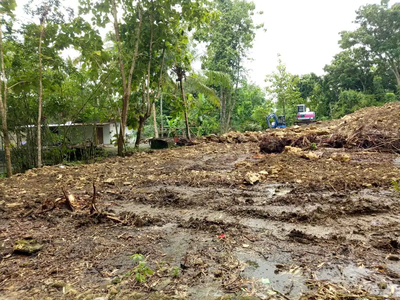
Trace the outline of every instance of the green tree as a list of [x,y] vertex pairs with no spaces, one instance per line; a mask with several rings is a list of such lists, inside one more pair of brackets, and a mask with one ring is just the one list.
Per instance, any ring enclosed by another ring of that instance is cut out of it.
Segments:
[[[144,31],[143,41],[150,41],[147,53],[149,53],[147,63],[145,71],[142,76],[142,79],[147,78],[145,86],[145,101],[144,110],[139,111],[139,133],[143,122],[150,116],[152,108],[155,113],[154,105],[155,101],[160,97],[161,85],[165,76],[165,70],[171,68],[176,77],[176,81],[179,85],[180,94],[182,99],[182,105],[185,118],[186,136],[190,139],[189,123],[188,116],[188,105],[184,85],[184,81],[186,78],[186,73],[190,71],[192,58],[189,47],[189,41],[188,32],[191,27],[196,28],[200,27],[207,23],[209,14],[207,7],[199,4],[207,2],[199,1],[192,2],[164,0],[165,1],[149,2],[149,21],[147,27],[149,29]],[[182,13],[175,4],[179,3],[182,10]],[[185,18],[180,18],[181,14],[185,15]]]
[[[132,87],[132,81],[135,70],[136,63],[138,55],[141,31],[142,23],[142,10],[141,1],[137,1],[136,6],[133,1],[125,1],[117,2],[116,0],[93,2],[89,0],[80,0],[80,11],[87,14],[92,11],[92,19],[93,23],[104,28],[112,19],[114,30],[113,32],[117,49],[117,57],[120,73],[121,82],[122,104],[120,123],[120,129],[118,137],[118,155],[123,156],[125,136],[125,130],[127,122],[127,117]],[[118,10],[122,6],[124,10],[123,18],[126,23],[128,20],[134,31],[133,47],[125,47],[121,38],[120,23],[118,19]]]
[[357,16],[355,22],[360,27],[354,31],[345,31],[340,34],[342,38],[340,42],[342,48],[346,49],[360,46],[366,48],[376,61],[381,64],[390,69],[394,76],[398,85],[400,85],[400,4],[397,3],[389,7],[389,0],[382,0],[380,4],[371,4],[363,6],[357,11]]
[[301,94],[301,98],[306,99],[312,97],[315,88],[317,84],[321,83],[322,79],[322,78],[318,76],[314,73],[309,73],[311,74],[307,74],[300,76],[299,80],[297,85]]
[[262,128],[266,128],[266,116],[273,110],[273,106],[272,102],[266,99],[265,91],[258,86],[247,82],[242,82],[237,92],[237,99],[236,106],[232,118],[232,123],[233,127],[237,130],[244,131],[248,131],[261,130]]
[[232,82],[232,87],[217,87],[220,100],[220,120],[221,132],[227,132],[231,125],[232,114],[235,108],[238,96],[237,92],[239,85],[245,74],[243,63],[248,55],[248,50],[252,48],[257,28],[263,27],[263,25],[255,25],[252,16],[255,12],[255,3],[242,0],[218,0],[214,2],[220,14],[218,18],[214,19],[211,24],[211,29],[201,30],[196,33],[196,38],[207,43],[207,56],[203,57],[203,61],[202,68],[214,71],[222,72],[230,75]]
[[[6,160],[6,167],[7,177],[11,177],[12,175],[11,153],[10,146],[10,141],[7,120],[7,94],[8,90],[7,85],[5,64],[4,57],[3,36],[3,32],[2,28],[5,21],[5,14],[13,18],[13,12],[16,6],[15,0],[9,0],[0,2],[0,54],[1,72],[4,82],[2,83],[0,78],[0,115],[2,119],[2,129],[4,141],[5,154]],[[3,92],[2,89],[2,84],[3,85]]]
[[[211,108],[218,109],[221,101],[217,95],[216,87],[231,87],[232,83],[229,74],[209,70],[199,74],[192,74],[186,77],[186,79],[183,85],[188,93],[188,101],[186,101],[186,109],[194,111],[189,112],[197,122],[200,127],[198,133],[203,131],[208,132],[215,132],[213,123],[211,122],[216,120],[215,116],[205,117],[203,109],[206,108],[209,114]],[[186,131],[188,132],[189,127],[189,122],[187,122]],[[194,107],[199,104],[200,107]]]
[[334,58],[330,65],[324,66],[324,71],[327,72],[326,78],[330,83],[332,87],[338,91],[351,90],[366,92],[373,92],[374,62],[369,52],[364,48],[352,48],[341,52],[334,56]]
[[[37,131],[37,166],[42,167],[42,119],[43,97],[43,43],[46,38],[48,40],[47,44],[48,48],[52,44],[54,37],[57,32],[58,26],[51,26],[57,24],[64,22],[64,16],[61,10],[61,2],[58,0],[49,0],[37,2],[31,0],[25,7],[26,11],[32,15],[37,17],[39,22],[39,30],[38,53],[38,69],[39,77],[38,108]],[[50,28],[47,31],[48,22],[50,22]],[[55,59],[52,57],[46,57],[46,59]]]
[[268,75],[266,80],[269,85],[267,88],[267,92],[272,99],[274,99],[278,113],[286,116],[286,120],[289,125],[294,123],[297,111],[295,107],[305,101],[301,97],[301,92],[299,91],[298,84],[301,79],[297,76],[290,74],[286,69],[286,65],[282,61],[279,55],[277,70],[270,75]]
[[363,93],[358,91],[348,90],[349,91],[344,91],[340,93],[339,100],[333,105],[332,112],[332,118],[340,118],[347,114],[353,113],[355,111],[361,108],[369,106],[373,106],[375,103],[375,99],[374,95],[367,95]]
[[[204,0],[187,1],[181,0],[164,0],[160,1],[148,0],[137,1],[135,6],[132,1],[123,0],[118,2],[115,0],[92,3],[88,0],[81,0],[81,10],[87,13],[92,10],[94,14],[93,19],[96,24],[103,26],[112,19],[114,26],[113,39],[116,44],[117,54],[121,76],[120,76],[122,100],[121,127],[118,142],[118,153],[122,156],[124,133],[129,105],[129,99],[133,94],[138,102],[134,105],[139,123],[138,133],[139,135],[145,121],[150,116],[153,104],[158,96],[157,90],[162,78],[163,70],[170,68],[174,65],[183,65],[182,61],[177,58],[187,57],[185,47],[188,32],[193,28],[200,26],[206,22],[208,1]],[[121,22],[118,19],[118,9],[124,9]],[[164,66],[163,51],[166,56],[175,58],[166,60]],[[137,97],[136,92],[141,89],[141,96]],[[136,60],[140,53],[142,59]]]

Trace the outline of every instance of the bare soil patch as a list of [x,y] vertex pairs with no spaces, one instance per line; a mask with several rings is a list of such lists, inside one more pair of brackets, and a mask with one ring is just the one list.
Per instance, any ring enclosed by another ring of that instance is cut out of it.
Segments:
[[[332,123],[265,133],[274,137],[289,139],[296,150],[283,148],[283,153],[260,154],[260,134],[254,133],[207,137],[193,146],[140,153],[124,158],[115,158],[92,165],[44,167],[0,181],[0,299],[287,299],[398,299],[400,295],[400,199],[391,182],[400,179],[400,168],[395,162],[398,157],[395,149],[370,147],[335,148],[326,142],[342,124]],[[31,253],[14,252],[16,242],[34,240],[40,247]],[[141,253],[141,264],[130,257]],[[145,277],[139,282],[138,274]],[[346,123],[357,122],[350,118]]]

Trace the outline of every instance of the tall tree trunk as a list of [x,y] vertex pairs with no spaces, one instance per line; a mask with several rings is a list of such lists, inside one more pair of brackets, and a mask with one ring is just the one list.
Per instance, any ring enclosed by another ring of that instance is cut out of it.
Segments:
[[43,78],[42,69],[42,42],[44,34],[44,16],[43,18],[40,27],[39,52],[38,50],[39,56],[39,100],[38,107],[39,105],[38,112],[37,133],[37,167],[42,167],[42,143],[41,130],[42,108],[43,89],[42,76]]
[[230,123],[232,111],[231,111],[235,105],[233,96],[231,90],[228,90],[226,94],[226,99],[227,97],[226,103],[225,122],[225,127],[224,129],[225,133],[229,131],[230,127]]
[[118,139],[118,156],[123,156],[125,128],[126,124],[127,114],[128,105],[127,104],[129,100],[129,93],[127,89],[125,72],[124,61],[123,63],[122,52],[121,41],[119,31],[119,27],[117,13],[116,4],[115,0],[112,0],[111,3],[114,22],[113,23],[114,27],[114,31],[117,43],[118,55],[119,65],[122,79],[123,97],[123,109],[122,111],[120,129]]
[[2,120],[2,127],[4,142],[5,153],[6,163],[6,167],[7,177],[11,177],[12,175],[11,153],[10,146],[10,142],[7,124],[7,104],[6,106],[7,98],[7,81],[4,79],[6,78],[4,60],[3,52],[2,33],[1,23],[0,25],[0,53],[2,69],[2,78],[4,81],[4,99],[2,96],[2,90],[1,92],[2,85],[1,78],[0,81],[0,113]]
[[0,114],[2,118],[2,127],[4,142],[5,155],[6,163],[6,167],[7,177],[11,177],[12,175],[11,152],[10,145],[10,141],[8,132],[7,121],[6,119],[7,117],[6,107],[4,107],[4,102],[2,101],[1,88],[0,90]]
[[163,98],[161,94],[160,105],[160,126],[161,136],[163,139],[164,135],[163,119]]
[[[125,131],[127,115],[127,108],[129,104],[127,104],[126,108],[126,114],[122,113],[121,117],[120,128],[117,141],[117,152],[118,156],[123,156],[124,145],[125,139]],[[130,101],[128,100],[126,100],[124,96],[124,98],[123,103],[128,103]],[[123,120],[122,116],[124,116],[125,114],[125,118]],[[124,110],[124,106],[126,106],[123,104],[123,112]]]
[[[165,56],[165,42],[164,45],[162,55],[162,60],[161,65],[159,78],[158,85],[157,96],[154,98],[157,99],[160,97],[160,93],[161,89],[163,72]],[[155,101],[153,100],[152,108],[153,118],[154,128],[155,138],[159,138],[158,128],[157,127],[156,110]],[[152,27],[152,31],[151,35],[152,35],[153,35],[153,29]],[[153,39],[153,37],[151,36],[151,42]]]
[[184,113],[186,129],[186,135],[187,139],[191,139],[190,135],[190,131],[188,119],[188,111],[187,106],[184,89],[183,86],[182,78],[180,78],[180,86],[182,98],[183,103],[184,107]]
[[396,65],[391,68],[396,78],[397,84],[399,87],[400,85],[400,76],[399,67],[398,69]]
[[231,128],[231,124],[232,116],[236,103],[235,99],[233,98],[232,97],[232,102],[230,107],[228,111],[227,122],[226,129],[228,132]]
[[139,44],[141,28],[142,24],[142,18],[140,6],[140,1],[137,2],[137,7],[139,14],[139,23],[136,32],[136,40],[134,53],[132,57],[130,72],[128,78],[128,82],[126,79],[125,72],[125,68],[122,55],[122,45],[119,32],[119,26],[118,21],[116,4],[115,0],[111,0],[112,10],[114,22],[114,32],[117,40],[118,56],[121,75],[122,79],[123,95],[123,109],[122,109],[120,129],[118,139],[118,157],[123,155],[125,135],[125,130],[129,105],[129,101],[131,90],[131,82],[135,67]]
[[226,95],[223,88],[222,87],[221,94],[221,98],[220,96],[221,102],[220,119],[220,129],[221,133],[226,133],[225,123],[226,121],[226,116],[227,102]]
[[141,116],[139,118],[139,123],[137,131],[137,137],[135,143],[135,148],[139,148],[140,143],[141,135],[144,125],[146,118]]
[[226,131],[228,131],[230,129],[231,125],[232,115],[235,108],[238,95],[238,89],[240,74],[240,68],[241,70],[240,63],[240,57],[238,57],[237,68],[237,72],[236,81],[233,94],[231,92],[230,95],[230,102],[231,104],[228,110],[227,120],[226,125]]
[[124,144],[124,134],[122,130],[122,123],[121,121],[120,125],[118,137],[117,142],[118,152],[118,156],[123,156]]
[[153,11],[152,11],[150,19],[150,25],[151,23],[150,29],[150,33],[149,52],[149,56],[147,72],[146,91],[145,103],[146,111],[143,117],[146,119],[151,115],[151,111],[153,106],[154,100],[153,98],[153,102],[150,98],[150,88],[151,74],[151,70],[153,50],[152,45],[153,47],[153,34],[154,32],[153,27],[154,19],[153,15]]
[[156,109],[155,102],[153,102],[152,106],[153,122],[154,126],[154,130],[155,138],[159,138],[158,128],[156,116]]
[[[161,89],[163,72],[165,56],[165,42],[164,44],[162,56],[162,59],[160,71],[158,86],[157,94],[156,98],[157,100],[160,96],[160,93]],[[152,106],[153,114],[153,119],[154,117],[153,123],[154,121],[155,138],[158,138],[159,136],[157,125],[156,112],[156,108],[155,103],[154,101]],[[161,116],[162,114],[162,108],[161,109]],[[161,102],[162,102],[162,98],[161,97]],[[161,134],[162,136],[162,131]],[[162,107],[162,103],[161,104]]]

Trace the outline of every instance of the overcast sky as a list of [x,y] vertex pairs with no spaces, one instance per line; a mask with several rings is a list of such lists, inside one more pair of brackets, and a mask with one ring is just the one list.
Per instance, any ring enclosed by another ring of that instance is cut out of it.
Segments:
[[247,64],[251,80],[264,86],[265,75],[272,73],[276,68],[278,59],[277,54],[281,54],[282,61],[286,63],[288,71],[295,74],[306,74],[312,72],[323,75],[323,67],[331,61],[333,56],[340,51],[338,44],[340,31],[356,29],[354,22],[356,16],[355,11],[361,6],[367,4],[380,3],[380,0],[254,0],[257,10],[265,12],[260,16],[256,16],[256,22],[265,24],[266,32],[259,31],[250,55],[255,60]]
[[[253,0],[256,6],[257,11],[263,11],[264,15],[255,15],[256,24],[264,23],[266,31],[258,30],[254,46],[249,56],[254,60],[246,63],[250,79],[260,85],[265,86],[264,80],[267,74],[271,74],[276,69],[279,53],[289,72],[300,75],[310,73],[323,74],[323,67],[331,62],[333,56],[340,51],[338,44],[340,31],[356,29],[354,22],[356,16],[355,11],[362,5],[373,3],[380,3],[380,0]],[[23,5],[29,0],[17,0],[19,16],[21,14]],[[79,0],[69,0],[68,5],[77,6]]]

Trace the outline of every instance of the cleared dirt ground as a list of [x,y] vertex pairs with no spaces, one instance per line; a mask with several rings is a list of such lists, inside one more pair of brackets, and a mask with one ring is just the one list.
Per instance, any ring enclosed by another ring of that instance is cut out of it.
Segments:
[[[320,145],[309,155],[308,149],[300,154],[290,151],[279,154],[259,154],[259,141],[242,143],[202,142],[194,146],[138,153],[126,158],[115,158],[91,165],[43,167],[0,181],[0,299],[271,299],[400,299],[400,197],[391,182],[400,179],[399,158],[394,152],[379,152],[374,149],[336,149]],[[15,251],[15,244],[22,241],[38,246],[39,250],[29,255]],[[136,276],[145,273],[131,257],[135,254],[142,254],[145,267],[155,273],[144,275],[145,282],[138,282]],[[69,205],[64,195],[73,195]],[[93,182],[96,192],[93,199]],[[89,211],[93,202],[96,208]]]
[[[400,178],[395,154],[367,152],[351,152],[351,161],[343,162],[330,159],[328,153],[343,150],[333,149],[319,149],[327,155],[312,161],[289,153],[265,155],[258,154],[258,143],[230,144],[209,143],[190,147],[136,154],[131,157],[113,159],[93,165],[63,167],[47,167],[1,181],[1,240],[0,289],[4,299],[94,299],[104,297],[120,299],[152,295],[166,295],[194,299],[210,299],[229,294],[252,295],[261,299],[270,297],[295,299],[323,292],[328,282],[334,284],[336,293],[367,293],[400,297],[400,262],[396,261],[399,254],[400,214],[399,195],[391,186],[391,180]],[[93,180],[97,190],[96,202],[98,210],[107,213],[90,215],[89,210],[84,208],[72,212],[62,206],[53,208],[49,203],[64,198],[62,188],[83,202],[93,198]],[[134,254],[143,254],[154,275],[147,277],[145,284],[135,281],[135,262],[129,257]],[[23,239],[35,239],[44,247],[30,256],[13,253],[13,243]],[[247,181],[249,171],[259,175],[259,180],[252,185]]]

